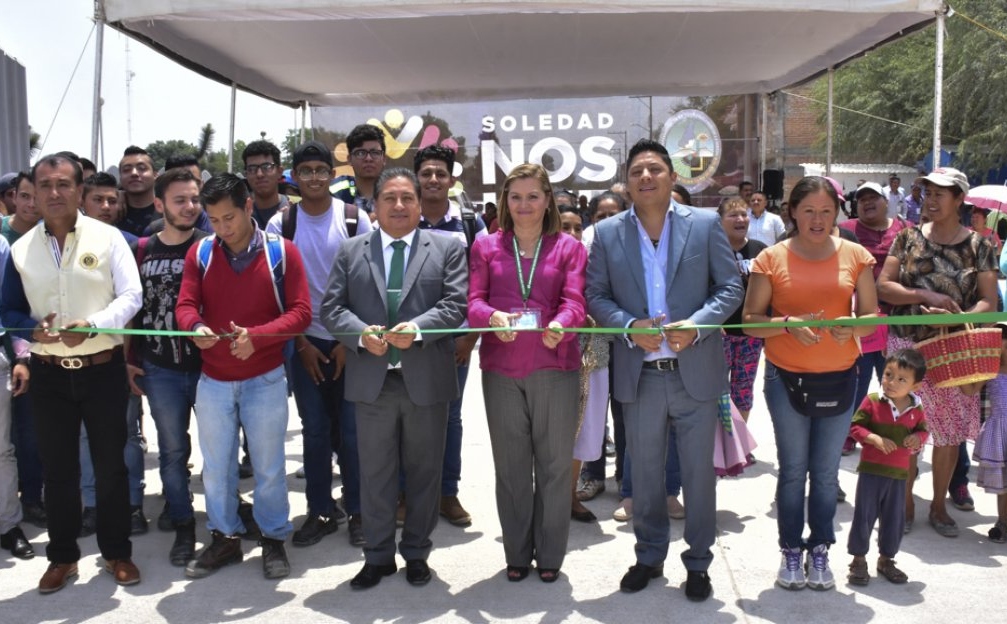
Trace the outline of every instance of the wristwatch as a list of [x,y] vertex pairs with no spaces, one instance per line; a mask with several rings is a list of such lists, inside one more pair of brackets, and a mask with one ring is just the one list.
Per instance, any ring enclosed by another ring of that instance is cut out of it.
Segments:
[[[88,339],[97,337],[97,332],[90,332],[87,337]],[[92,329],[96,329],[96,324],[92,321],[88,321],[88,326]]]

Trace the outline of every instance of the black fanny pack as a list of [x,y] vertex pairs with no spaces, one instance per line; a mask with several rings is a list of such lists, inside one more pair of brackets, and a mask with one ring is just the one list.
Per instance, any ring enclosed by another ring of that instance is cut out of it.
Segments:
[[824,373],[796,373],[777,368],[780,377],[786,389],[789,400],[794,409],[806,417],[828,417],[840,415],[848,411],[851,407],[854,399],[857,384],[856,365],[847,370]]

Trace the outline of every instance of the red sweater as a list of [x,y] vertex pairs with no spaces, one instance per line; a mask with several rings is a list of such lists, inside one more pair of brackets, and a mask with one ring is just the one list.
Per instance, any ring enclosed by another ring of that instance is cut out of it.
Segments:
[[[914,395],[914,404],[896,419],[893,415],[892,405],[888,399],[876,393],[870,393],[864,400],[853,416],[850,433],[853,438],[862,445],[861,459],[857,471],[903,480],[907,479],[910,456],[913,452],[902,444],[909,434],[916,433],[920,439],[921,446],[926,442],[928,435],[923,409],[918,399]],[[872,432],[897,444],[897,449],[887,455],[872,446],[863,443]]]
[[312,314],[308,285],[301,257],[297,248],[285,239],[286,265],[284,280],[286,311],[281,314],[273,289],[273,278],[264,254],[260,253],[240,274],[235,272],[219,242],[214,242],[211,262],[203,276],[196,256],[198,245],[193,245],[187,253],[181,286],[176,308],[177,325],[181,330],[192,331],[200,322],[217,333],[230,333],[230,322],[249,330],[255,350],[248,360],[240,360],[230,355],[229,340],[221,340],[211,348],[202,351],[202,371],[211,378],[222,381],[241,381],[261,375],[281,365],[284,361],[283,346],[295,334],[301,333],[309,326]]

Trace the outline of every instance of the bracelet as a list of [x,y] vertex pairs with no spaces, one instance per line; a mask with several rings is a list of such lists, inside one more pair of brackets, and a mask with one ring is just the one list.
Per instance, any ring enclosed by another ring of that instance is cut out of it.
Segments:
[[[784,324],[790,321],[791,317],[791,315],[786,315],[783,320]],[[785,326],[783,329],[786,334],[790,334],[791,333],[790,328]]]

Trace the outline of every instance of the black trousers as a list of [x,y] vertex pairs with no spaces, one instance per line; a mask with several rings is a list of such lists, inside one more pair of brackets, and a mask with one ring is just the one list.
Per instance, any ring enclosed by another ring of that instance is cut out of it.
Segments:
[[77,541],[81,526],[81,511],[79,448],[81,422],[87,429],[96,482],[97,543],[102,556],[107,559],[131,558],[129,494],[127,472],[123,455],[127,434],[125,417],[128,395],[124,358],[118,349],[112,361],[73,370],[31,359],[31,381],[29,389],[43,468],[49,542],[46,556],[51,563],[74,563],[81,557]]

